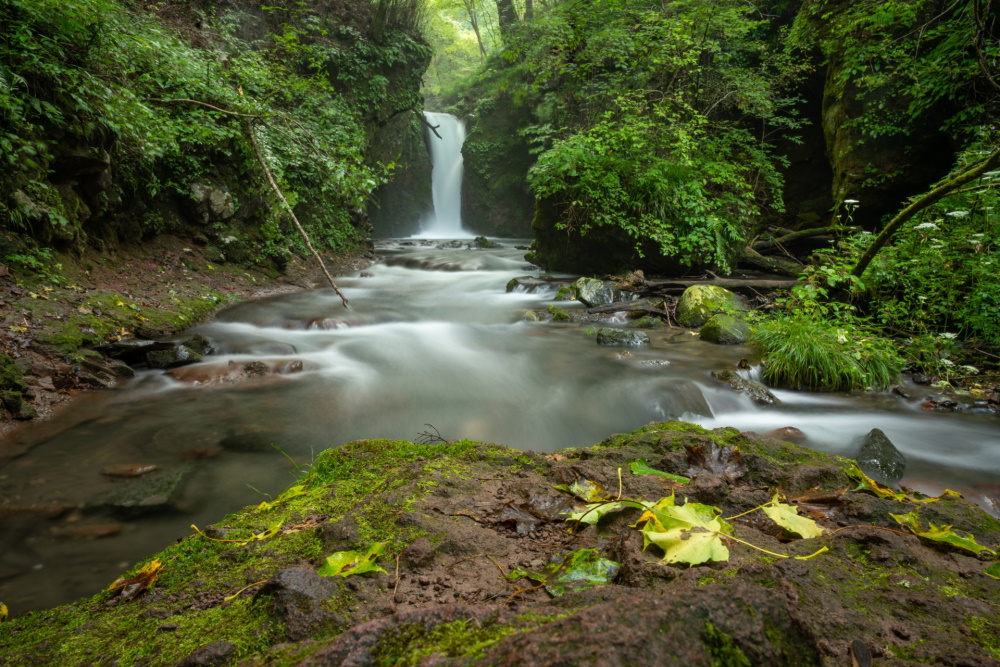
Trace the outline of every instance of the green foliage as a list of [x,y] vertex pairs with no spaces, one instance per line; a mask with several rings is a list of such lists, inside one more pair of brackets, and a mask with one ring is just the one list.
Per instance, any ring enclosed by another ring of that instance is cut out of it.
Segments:
[[559,557],[553,557],[552,562],[539,572],[517,566],[506,578],[513,580],[524,578],[539,582],[554,598],[569,592],[584,590],[599,585],[611,583],[617,575],[621,564],[601,557],[596,549],[579,549],[567,553]]
[[846,321],[840,322],[802,315],[786,315],[760,323],[752,330],[751,343],[757,348],[764,362],[763,377],[768,384],[802,389],[832,391],[846,391],[869,388],[888,388],[902,370],[902,362],[891,343],[857,323]]
[[982,553],[995,554],[995,551],[977,543],[974,536],[970,534],[962,535],[953,530],[952,526],[930,524],[923,526],[916,510],[902,515],[889,514],[897,523],[907,528],[913,533],[928,540],[944,543],[972,553],[978,556]]
[[[245,184],[249,195],[267,202],[257,223],[279,231],[263,252],[301,243],[290,231],[262,178],[247,139],[246,118],[253,115],[272,172],[318,245],[338,248],[360,240],[350,213],[363,207],[371,191],[385,180],[391,168],[365,166],[363,116],[388,100],[395,109],[412,107],[415,101],[388,89],[382,73],[401,63],[418,62],[427,57],[426,47],[413,38],[422,3],[379,0],[373,9],[379,39],[324,17],[300,2],[290,9],[264,8],[280,15],[281,27],[260,42],[250,43],[237,37],[241,15],[211,10],[201,17],[218,42],[211,48],[197,48],[148,12],[117,0],[11,0],[0,5],[4,39],[0,44],[0,159],[10,170],[0,189],[10,190],[46,171],[63,142],[108,149],[120,194],[189,196],[192,182],[220,180],[220,164],[232,172],[223,178]],[[229,114],[182,100],[195,100],[245,116]],[[147,232],[158,232],[154,215]]]
[[709,5],[689,0],[662,5],[628,0],[602,0],[592,3],[566,3],[551,8],[535,21],[518,26],[498,55],[492,57],[483,80],[493,94],[480,105],[480,114],[497,104],[514,105],[534,114],[535,122],[521,129],[539,158],[527,177],[536,196],[556,204],[564,214],[557,227],[582,236],[599,227],[618,228],[631,238],[639,252],[647,246],[690,263],[707,263],[726,268],[761,212],[781,209],[779,159],[765,140],[771,132],[797,127],[790,100],[780,92],[799,74],[799,65],[779,51],[767,50],[760,38],[767,26],[748,5],[727,0]]
[[336,576],[345,577],[356,574],[361,574],[369,572],[387,572],[375,562],[388,543],[383,542],[373,544],[365,552],[349,551],[337,552],[326,558],[323,564],[318,570],[318,574],[325,576]]

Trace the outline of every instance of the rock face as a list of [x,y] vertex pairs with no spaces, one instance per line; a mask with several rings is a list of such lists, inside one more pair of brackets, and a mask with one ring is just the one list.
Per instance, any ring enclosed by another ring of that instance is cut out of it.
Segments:
[[597,341],[598,345],[608,346],[629,347],[640,347],[649,345],[649,339],[647,333],[640,331],[632,331],[606,327],[599,330],[597,336]]
[[677,322],[682,326],[696,328],[703,326],[713,315],[720,313],[729,313],[747,309],[744,300],[734,293],[721,287],[710,285],[694,285],[686,289],[679,300],[676,311]]
[[196,213],[204,224],[224,221],[233,217],[236,212],[234,199],[226,187],[199,182],[195,182],[190,187],[192,200]]
[[712,371],[711,375],[716,379],[729,385],[735,391],[747,395],[754,403],[764,406],[771,406],[780,404],[780,401],[761,383],[745,378],[735,371],[727,369],[719,371]]
[[873,479],[889,486],[895,486],[904,475],[906,464],[906,459],[881,430],[876,428],[871,430],[866,436],[856,459],[859,466],[864,473]]
[[312,569],[290,568],[279,571],[260,588],[255,597],[259,600],[266,600],[270,616],[283,622],[287,639],[294,641],[299,641],[333,626],[342,625],[344,621],[324,608],[324,602],[333,597],[338,591],[337,587],[331,580],[319,575]]
[[592,278],[582,277],[573,283],[571,287],[578,301],[589,307],[611,304],[620,297],[620,293],[615,287],[614,283],[610,281],[604,281]]
[[749,339],[750,335],[750,325],[743,320],[727,314],[721,313],[712,316],[702,327],[700,331],[700,339],[714,344],[727,345],[745,344]]

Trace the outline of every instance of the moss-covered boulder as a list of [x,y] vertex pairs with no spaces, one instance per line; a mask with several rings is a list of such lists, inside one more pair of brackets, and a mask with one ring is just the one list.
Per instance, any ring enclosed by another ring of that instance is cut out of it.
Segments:
[[619,329],[611,327],[603,327],[597,333],[597,341],[598,345],[606,346],[629,347],[643,347],[649,345],[649,336],[644,332]]
[[734,345],[747,343],[750,336],[750,325],[745,321],[730,314],[720,313],[714,315],[703,324],[699,333],[700,339],[711,343],[723,345]]
[[586,277],[581,277],[572,284],[571,288],[576,297],[576,299],[588,307],[607,305],[615,302],[621,295],[612,281],[607,281]]
[[[466,441],[425,445],[383,440],[360,441],[320,453],[306,474],[278,498],[230,515],[177,542],[125,575],[131,577],[163,567],[150,591],[138,584],[127,597],[120,587],[45,613],[18,615],[0,626],[0,652],[6,665],[199,664],[210,658],[251,665],[384,664],[591,664],[613,655],[623,664],[847,665],[852,645],[868,650],[883,663],[996,665],[1000,657],[1000,581],[984,573],[997,554],[986,550],[978,558],[962,548],[909,535],[891,516],[917,512],[921,522],[955,526],[991,549],[1000,542],[1000,523],[959,497],[919,504],[858,491],[854,462],[748,433],[669,421],[613,436],[593,447],[541,455]],[[631,464],[641,461],[657,472],[692,477],[675,495],[675,504],[703,503],[730,517],[734,532],[723,559],[709,565],[673,566],[632,527],[643,513],[637,507],[611,512],[593,524],[567,525],[563,512],[583,503],[552,487],[588,480],[610,490],[611,498],[654,500],[672,495],[658,474],[631,474]],[[531,578],[567,551],[589,549],[620,566],[612,583],[570,589],[555,598]],[[790,501],[810,502],[823,535],[795,540],[759,511],[779,490]],[[323,577],[318,573],[330,556],[354,561],[371,552],[378,568],[366,574]]]
[[694,328],[702,327],[714,314],[725,313],[729,314],[747,309],[745,302],[740,296],[724,288],[712,285],[694,285],[686,289],[681,296],[676,309],[677,322],[682,326]]
[[719,371],[714,371],[710,374],[717,380],[728,385],[733,390],[749,397],[754,403],[764,406],[778,405],[780,402],[769,389],[759,382],[747,378],[732,369],[726,369]]

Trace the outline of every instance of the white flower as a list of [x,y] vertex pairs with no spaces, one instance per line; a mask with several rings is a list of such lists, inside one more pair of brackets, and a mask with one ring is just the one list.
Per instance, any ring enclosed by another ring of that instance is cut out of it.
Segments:
[[938,334],[939,338],[949,340],[953,340],[957,338],[957,333],[947,332],[942,333]]
[[959,218],[968,216],[970,214],[969,211],[961,210],[957,210],[955,211],[947,212],[946,215],[953,217]]
[[961,365],[960,369],[970,374],[976,374],[980,371],[976,367],[969,365]]
[[955,366],[954,362],[946,358],[941,358],[940,363],[946,366]]
[[853,199],[847,199],[843,201],[844,204],[855,205],[859,204],[860,202],[859,200]]
[[922,295],[917,297],[919,299],[917,300],[926,301],[927,299],[927,297]]
[[917,230],[924,229],[938,229],[937,225],[931,222],[925,222],[913,227]]

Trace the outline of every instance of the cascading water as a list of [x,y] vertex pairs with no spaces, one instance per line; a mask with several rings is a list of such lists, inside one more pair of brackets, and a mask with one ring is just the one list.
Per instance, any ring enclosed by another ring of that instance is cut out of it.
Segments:
[[460,238],[473,236],[462,229],[461,216],[461,193],[464,165],[461,151],[466,135],[464,126],[458,118],[449,114],[429,112],[424,113],[429,124],[437,128],[440,139],[432,133],[430,139],[430,148],[432,167],[432,194],[434,210],[432,215],[425,219],[422,224],[421,238]]

